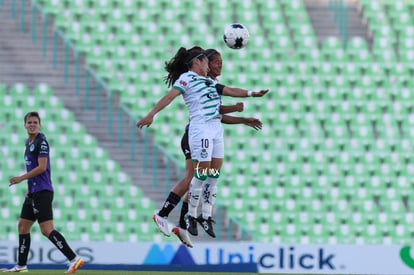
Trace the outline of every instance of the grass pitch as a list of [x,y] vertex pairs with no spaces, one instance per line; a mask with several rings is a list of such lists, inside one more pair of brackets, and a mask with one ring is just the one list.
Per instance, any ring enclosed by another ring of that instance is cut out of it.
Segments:
[[[232,272],[228,273],[216,272],[169,272],[147,271],[122,271],[116,270],[112,271],[102,270],[83,270],[81,269],[76,272],[76,274],[81,275],[96,275],[100,274],[105,275],[159,275],[256,275],[259,273],[240,273]],[[60,275],[65,274],[65,270],[35,270],[31,269],[33,270],[29,270],[29,274],[34,275]],[[304,274],[294,274],[297,275],[306,275]],[[282,275],[281,273],[277,275]]]

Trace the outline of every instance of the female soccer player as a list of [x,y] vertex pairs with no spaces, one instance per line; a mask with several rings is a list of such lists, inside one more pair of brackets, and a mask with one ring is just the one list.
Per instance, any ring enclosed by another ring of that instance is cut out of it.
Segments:
[[28,179],[28,191],[25,198],[18,223],[19,240],[18,257],[18,261],[17,265],[10,269],[3,270],[3,272],[28,272],[27,261],[31,241],[30,234],[31,228],[35,221],[38,221],[42,234],[48,238],[65,256],[69,261],[69,267],[66,273],[74,273],[83,266],[84,262],[82,258],[76,255],[67,243],[64,237],[54,229],[52,203],[54,194],[51,179],[49,148],[48,142],[44,134],[40,132],[41,122],[40,115],[36,112],[28,112],[24,118],[24,125],[28,135],[24,157],[26,163],[27,173],[20,176],[12,177],[9,181],[9,187]]
[[[181,146],[185,159],[185,175],[171,190],[167,198],[162,207],[157,214],[154,214],[153,219],[160,231],[166,236],[170,236],[170,231],[167,219],[170,213],[179,202],[182,196],[187,193],[193,174],[193,167],[188,138],[188,131],[189,125],[187,125],[183,136],[181,140]],[[226,106],[220,106],[220,113],[223,114],[222,123],[231,124],[244,124],[257,130],[261,130],[262,124],[260,120],[253,118],[238,117],[223,115],[226,113],[243,111],[243,103],[237,103],[236,105]],[[185,246],[192,247],[191,240],[187,232],[184,217],[188,210],[188,196],[185,196],[182,205],[178,226],[174,227],[172,231],[180,240]],[[209,70],[208,77],[209,77],[217,82],[217,77],[221,75],[222,65],[222,60],[221,55],[216,49],[209,49],[205,51],[209,61]],[[207,212],[209,208],[208,204],[213,201],[216,194],[215,190],[208,190],[209,185],[205,183],[203,193],[203,201],[202,205],[208,209],[201,212]],[[207,217],[212,216],[212,213],[203,213]]]
[[[228,87],[217,83],[208,77],[209,66],[208,65],[208,59],[205,51],[199,47],[194,47],[188,50],[181,47],[170,61],[166,63],[166,69],[168,74],[165,80],[168,86],[172,86],[168,94],[161,98],[155,106],[146,117],[137,122],[137,127],[140,128],[152,125],[154,115],[170,104],[175,98],[182,94],[190,115],[189,138],[189,144],[191,153],[191,157],[194,163],[194,174],[190,183],[189,196],[189,208],[186,216],[187,230],[193,235],[198,235],[197,224],[197,209],[203,186],[206,182],[212,187],[216,186],[224,156],[223,129],[221,122],[222,116],[219,111],[221,103],[220,95],[236,97],[260,97],[266,94],[269,90],[262,90],[258,92],[248,91],[243,89]],[[211,217],[206,218],[202,216],[204,227],[209,227],[206,231],[212,230],[212,221]]]

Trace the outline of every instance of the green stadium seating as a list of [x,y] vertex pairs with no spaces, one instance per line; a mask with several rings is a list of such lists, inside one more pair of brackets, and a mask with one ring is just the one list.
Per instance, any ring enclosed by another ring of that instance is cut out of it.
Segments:
[[[259,116],[265,125],[261,134],[242,126],[225,126],[226,157],[223,169],[227,175],[220,180],[218,202],[226,208],[229,216],[235,218],[252,231],[258,240],[291,243],[363,243],[374,244],[387,243],[398,244],[410,241],[412,234],[403,201],[413,201],[411,192],[414,183],[410,179],[414,170],[410,165],[413,131],[412,107],[410,90],[414,56],[414,23],[412,15],[413,1],[381,1],[359,0],[363,16],[374,37],[372,50],[363,38],[350,38],[344,50],[344,40],[331,36],[319,47],[303,1],[296,0],[236,1],[89,1],[44,1],[38,1],[47,12],[54,15],[55,23],[86,57],[87,61],[115,92],[120,93],[122,103],[141,118],[168,89],[162,82],[164,60],[168,60],[180,45],[188,47],[194,44],[217,48],[222,52],[224,63],[222,80],[225,84],[253,89],[270,87],[272,91],[266,98],[246,100],[245,116]],[[178,159],[183,160],[178,148],[181,135],[188,119],[182,102],[176,102],[157,117],[152,127],[157,142]],[[225,25],[236,18],[250,29],[251,39],[246,50],[233,51],[224,47],[220,38]],[[141,230],[140,237],[153,242],[152,226],[142,222],[143,228],[136,228],[125,222],[123,227],[108,228],[101,226],[97,234],[90,234],[88,238],[130,240],[129,233]],[[16,116],[20,119],[23,114],[19,105],[38,104],[31,101],[16,101],[5,95],[0,104],[7,107],[0,118],[0,122]],[[102,209],[96,199],[107,195],[104,191],[91,186],[89,192],[95,195],[85,202],[85,209]],[[70,173],[69,180],[85,179],[95,183],[97,179],[91,178],[79,168]],[[93,150],[85,156],[80,147],[86,140],[79,140],[73,151],[77,151],[86,166]],[[57,170],[74,166],[62,158],[57,159]],[[75,121],[71,124],[87,138],[86,132]],[[88,235],[87,227],[77,232],[80,239]],[[50,135],[52,141],[64,142],[59,135]],[[241,100],[224,98],[224,104],[231,104]],[[395,220],[399,220],[398,230],[393,230]],[[110,235],[118,229],[122,234]],[[178,114],[172,120],[169,113]],[[130,207],[130,202],[124,201],[126,207]],[[0,85],[0,95],[5,92]],[[10,155],[18,151],[10,149]],[[58,126],[50,124],[51,130]],[[19,91],[25,94],[24,86]],[[98,145],[91,139],[94,148]],[[56,156],[65,154],[57,151]],[[264,20],[258,20],[257,14]]]
[[[75,240],[86,239],[99,241],[108,240],[127,240],[131,237],[125,235],[127,231],[121,228],[126,228],[135,235],[130,238],[136,241],[149,240],[148,234],[154,235],[155,229],[151,227],[143,232],[136,225],[148,220],[145,216],[151,216],[154,210],[154,204],[143,196],[142,192],[138,187],[134,186],[128,176],[123,173],[118,163],[111,160],[107,152],[99,146],[95,138],[87,133],[85,127],[75,120],[73,113],[66,109],[60,99],[55,96],[52,89],[46,84],[42,83],[31,89],[20,83],[8,87],[0,84],[5,90],[0,111],[4,130],[0,135],[0,143],[2,147],[2,154],[7,161],[1,163],[0,179],[6,181],[12,176],[25,169],[22,157],[24,141],[27,136],[22,126],[23,116],[28,108],[32,110],[38,110],[42,118],[45,133],[52,148],[51,155],[53,171],[52,178],[57,196],[62,199],[55,200],[54,206],[57,226],[62,229],[68,239]],[[0,204],[3,209],[0,213],[2,220],[2,230],[0,234],[0,238],[6,239],[17,239],[17,221],[23,201],[25,189],[23,185],[0,191]],[[40,237],[38,230],[34,234],[36,238]],[[113,220],[117,223],[107,223]]]

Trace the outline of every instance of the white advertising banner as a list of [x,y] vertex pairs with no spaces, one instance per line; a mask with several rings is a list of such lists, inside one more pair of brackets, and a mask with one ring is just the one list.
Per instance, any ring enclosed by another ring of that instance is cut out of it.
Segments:
[[[257,264],[258,272],[263,273],[304,273],[309,274],[313,273],[340,274],[414,274],[414,247],[393,245],[386,246],[368,245],[286,245],[255,243],[216,242],[210,243],[196,243],[193,249],[174,243],[115,243],[93,242],[70,242],[72,248],[90,264],[108,264],[149,265],[188,264],[207,265],[249,263]],[[31,251],[29,257],[29,264],[47,264],[62,263],[66,261],[62,254],[48,241],[32,242]],[[14,264],[17,260],[17,242],[0,241],[0,264]]]

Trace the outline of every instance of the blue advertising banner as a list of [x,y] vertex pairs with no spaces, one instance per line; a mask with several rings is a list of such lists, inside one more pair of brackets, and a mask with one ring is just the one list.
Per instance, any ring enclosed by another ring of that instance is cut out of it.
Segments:
[[[169,270],[175,267],[179,270],[185,270],[187,265],[193,270],[197,265],[204,270],[207,266],[213,270],[235,269],[248,270],[256,270],[260,273],[350,274],[414,274],[414,248],[409,246],[389,245],[282,245],[274,243],[266,244],[262,243],[234,242],[195,243],[194,248],[188,248],[177,243],[140,243],[70,242],[77,254],[83,257],[87,264],[94,265],[129,265],[150,268],[154,266],[168,266]],[[33,243],[29,256],[29,264],[62,264],[67,261],[60,252],[50,243],[46,241]],[[17,243],[3,240],[0,244],[0,265],[11,265],[17,262]]]

